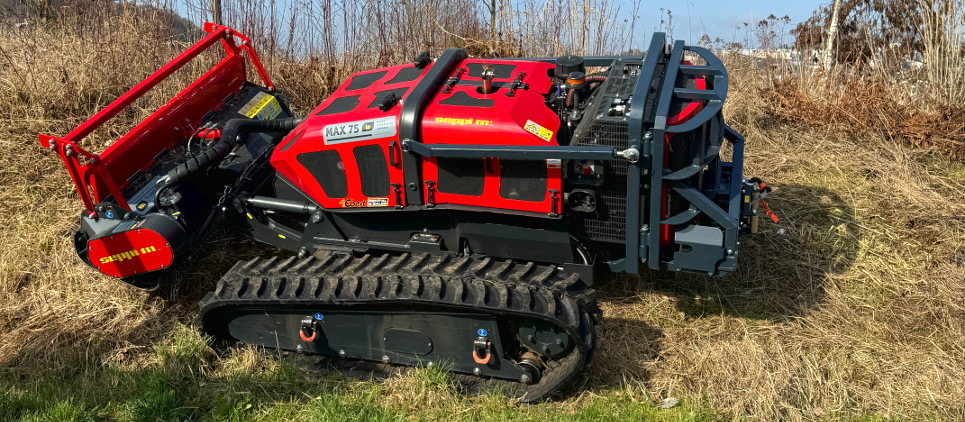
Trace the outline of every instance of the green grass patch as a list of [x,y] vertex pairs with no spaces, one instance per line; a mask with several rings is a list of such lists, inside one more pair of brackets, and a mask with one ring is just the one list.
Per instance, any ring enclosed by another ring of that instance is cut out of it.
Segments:
[[521,404],[494,391],[473,396],[460,393],[445,371],[438,368],[422,368],[383,382],[359,381],[333,376],[322,376],[302,371],[291,361],[272,357],[252,349],[237,349],[221,359],[215,356],[202,336],[190,328],[178,326],[151,351],[128,362],[91,365],[69,373],[54,371],[24,379],[12,373],[0,374],[0,420],[49,421],[87,421],[91,420],[152,421],[206,420],[219,421],[390,421],[413,420],[535,421],[638,420],[699,421],[722,419],[713,409],[690,405],[687,401],[671,409],[662,409],[646,400],[628,396],[622,388],[602,389],[583,399],[565,397],[533,405]]

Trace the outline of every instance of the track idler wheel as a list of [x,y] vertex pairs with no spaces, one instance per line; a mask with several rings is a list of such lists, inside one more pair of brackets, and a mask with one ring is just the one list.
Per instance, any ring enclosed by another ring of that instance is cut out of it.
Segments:
[[541,376],[541,372],[543,367],[542,359],[535,353],[529,351],[524,353],[517,364],[518,367],[523,370],[526,374],[521,377],[520,382],[526,384],[530,384],[538,382]]

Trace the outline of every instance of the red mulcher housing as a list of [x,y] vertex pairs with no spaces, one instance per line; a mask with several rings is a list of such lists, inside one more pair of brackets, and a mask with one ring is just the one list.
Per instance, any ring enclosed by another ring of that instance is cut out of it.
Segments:
[[[723,275],[737,268],[738,233],[756,231],[758,209],[767,190],[759,180],[742,178],[743,138],[724,124],[721,112],[728,80],[722,63],[707,49],[666,42],[663,34],[655,34],[646,56],[472,59],[459,49],[447,49],[434,61],[426,52],[411,63],[355,74],[306,117],[295,118],[268,78],[247,38],[224,26],[205,24],[208,36],[63,138],[41,135],[40,142],[64,160],[85,207],[74,243],[82,260],[102,272],[142,288],[155,288],[173,268],[183,265],[214,228],[225,225],[291,254],[237,263],[201,303],[200,326],[218,340],[248,343],[317,357],[320,362],[367,373],[446,361],[455,376],[473,385],[493,384],[526,401],[538,400],[559,388],[588,364],[595,344],[594,325],[602,322],[592,289],[594,269],[636,273],[641,264],[653,269]],[[76,143],[204,50],[221,43],[227,57],[98,156],[82,149]],[[246,80],[246,63],[254,66],[264,86]],[[734,145],[730,163],[719,155],[724,140]]]

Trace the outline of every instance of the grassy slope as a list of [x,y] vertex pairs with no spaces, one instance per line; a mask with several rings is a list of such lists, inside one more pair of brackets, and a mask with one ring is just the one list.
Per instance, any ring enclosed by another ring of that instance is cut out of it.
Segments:
[[[35,144],[38,131],[63,134],[182,46],[150,47],[110,30],[91,40],[35,32],[3,33],[0,73],[0,214],[6,216],[0,234],[0,320],[0,410],[0,419],[98,419],[147,420],[188,418],[278,420],[301,419],[338,420],[418,419],[531,420],[641,419],[692,420],[747,417],[793,419],[840,418],[965,419],[965,218],[965,165],[879,137],[873,127],[858,132],[835,126],[805,128],[785,123],[759,100],[768,86],[763,76],[737,62],[731,66],[732,84],[727,107],[728,121],[747,136],[747,175],[760,176],[778,188],[770,203],[783,219],[779,225],[763,224],[763,234],[744,240],[740,272],[719,280],[684,275],[648,274],[614,279],[599,289],[605,316],[595,360],[578,388],[540,405],[519,405],[496,395],[466,397],[458,394],[442,373],[426,370],[380,383],[308,375],[287,362],[242,349],[222,358],[212,355],[189,325],[199,297],[213,285],[220,268],[248,253],[229,250],[230,239],[213,242],[215,252],[175,279],[173,290],[157,297],[127,288],[88,269],[76,261],[70,239],[80,205],[65,170]],[[142,117],[186,79],[184,75],[118,119],[130,122]],[[123,131],[121,123],[97,134],[85,145],[96,150]],[[659,411],[653,403],[669,396],[683,399],[682,406]]]

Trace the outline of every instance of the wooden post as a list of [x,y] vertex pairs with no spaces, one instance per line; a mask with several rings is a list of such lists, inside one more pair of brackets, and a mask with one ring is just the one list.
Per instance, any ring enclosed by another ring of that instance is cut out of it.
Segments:
[[218,25],[223,25],[222,4],[222,0],[211,0],[211,6],[212,22]]

